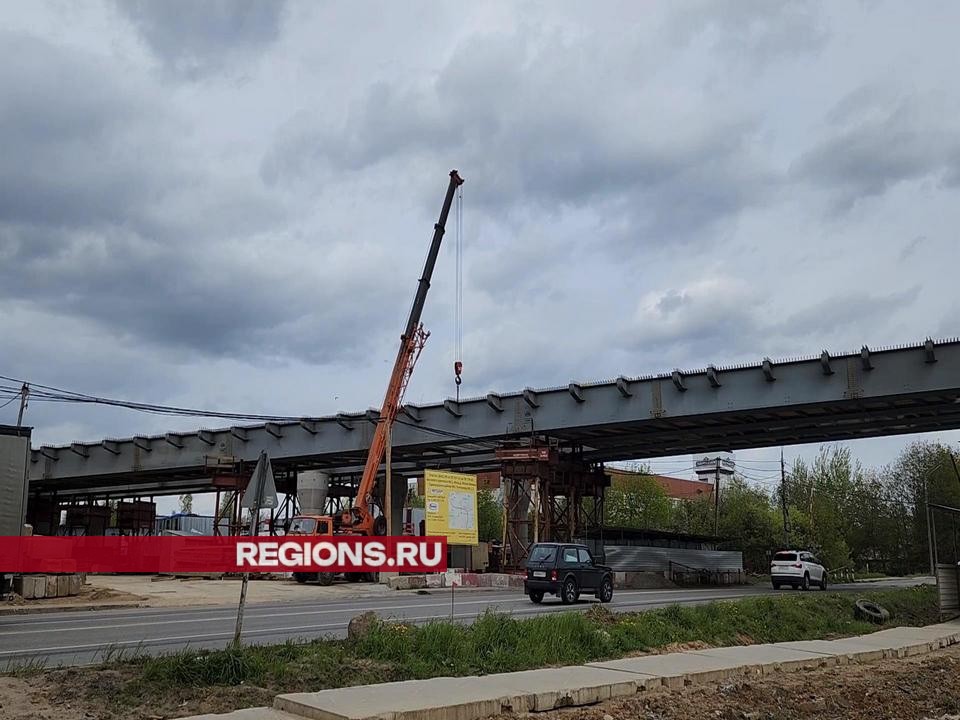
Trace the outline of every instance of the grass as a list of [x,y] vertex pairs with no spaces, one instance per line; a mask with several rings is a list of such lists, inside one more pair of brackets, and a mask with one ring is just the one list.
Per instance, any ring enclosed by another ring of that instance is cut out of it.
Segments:
[[[490,611],[470,625],[439,621],[418,625],[380,621],[359,641],[329,640],[236,648],[219,651],[184,651],[159,657],[113,655],[122,659],[96,667],[64,670],[50,681],[70,683],[63,692],[117,718],[223,712],[245,706],[270,704],[273,694],[410,679],[481,674],[577,664],[698,641],[715,646],[838,637],[870,632],[877,627],[854,619],[855,594],[795,593],[697,605],[680,605],[637,613],[612,614],[604,606],[593,605],[585,612],[566,612],[521,619]],[[884,605],[891,613],[890,625],[924,625],[938,621],[936,587],[923,587],[864,592],[861,596]],[[26,675],[40,669],[26,666],[20,671]]]
[[[699,641],[715,646],[839,637],[870,632],[877,627],[854,619],[855,595],[812,593],[716,602],[704,605],[676,605],[646,612],[615,614],[596,604],[586,612],[559,613],[523,619],[489,611],[470,626],[441,621],[417,625],[380,621],[366,636],[356,642],[329,640],[213,651],[185,652],[154,658],[140,658],[126,662],[140,668],[139,683],[157,688],[248,684],[279,690],[324,688],[397,680],[516,671],[551,666],[576,664],[657,649],[672,644]],[[926,625],[937,621],[936,588],[928,586],[863,593],[866,597],[885,606],[892,613],[889,625]]]

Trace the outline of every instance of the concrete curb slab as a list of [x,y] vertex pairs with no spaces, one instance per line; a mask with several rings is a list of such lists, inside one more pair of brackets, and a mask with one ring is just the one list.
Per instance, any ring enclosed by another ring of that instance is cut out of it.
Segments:
[[292,715],[272,708],[264,707],[258,707],[239,710],[223,714],[207,714],[183,719],[186,720],[304,720],[301,716]]
[[595,703],[663,686],[672,689],[692,684],[722,681],[735,676],[757,675],[920,654],[960,642],[960,620],[921,628],[899,627],[862,636],[831,641],[819,640],[730,647],[619,659],[574,666],[472,677],[447,677],[281,695],[275,699],[274,708],[255,708],[222,715],[200,715],[191,720],[368,720],[477,720],[505,712],[520,714]]
[[748,650],[751,658],[751,662],[756,664],[756,668],[763,674],[768,674],[774,672],[816,668],[837,664],[838,660],[835,656],[809,650],[804,650],[797,648],[789,648],[773,645],[758,645],[756,646],[745,646],[728,647],[697,651],[690,653],[710,657],[729,659],[729,661],[743,663],[744,650]]
[[[364,718],[378,718],[382,720],[462,720],[486,717],[504,712],[523,713],[545,711],[563,707],[593,704],[615,697],[635,694],[648,685],[647,679],[625,672],[613,671],[595,667],[572,666],[465,678],[444,677],[425,680],[390,683],[374,686],[379,692],[372,693],[370,686],[283,695],[276,697],[275,708],[315,720],[360,720]],[[437,698],[444,698],[438,707]]]

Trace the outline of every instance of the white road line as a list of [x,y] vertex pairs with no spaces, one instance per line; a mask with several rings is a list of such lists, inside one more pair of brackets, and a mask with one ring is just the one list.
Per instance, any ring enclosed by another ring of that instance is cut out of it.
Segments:
[[[29,656],[50,653],[62,654],[66,652],[108,648],[122,646],[136,646],[163,645],[182,641],[233,638],[233,632],[214,633],[177,636],[168,636],[160,638],[122,641],[42,648],[0,651],[0,657],[9,656]],[[293,627],[263,628],[244,632],[244,637],[269,634],[279,634],[344,628],[344,623],[309,625]],[[538,615],[571,610],[586,610],[588,606],[572,607],[559,604],[554,606],[542,606],[516,611],[513,615]],[[439,614],[398,618],[403,620],[414,621],[445,619],[469,619],[478,617],[477,613]],[[654,601],[639,602],[625,605],[629,607],[656,604],[661,601]],[[754,595],[748,593],[727,596],[731,598],[750,597]],[[708,598],[691,598],[679,604],[701,601]]]
[[[78,632],[135,627],[144,625],[155,626],[190,623],[227,621],[235,619],[235,612],[221,616],[159,620],[155,614],[135,616],[124,615],[119,620],[142,620],[143,622],[114,623],[98,625],[80,625],[86,622],[105,622],[103,617],[39,621],[29,622],[30,626],[58,624],[65,627],[42,629],[27,629],[3,632],[3,636],[65,632]],[[396,611],[410,609],[424,609],[434,607],[449,607],[449,602],[445,600],[439,602],[421,602],[403,605],[387,605],[360,607],[336,608],[291,612],[281,607],[267,609],[279,613],[285,618],[302,616],[321,615],[355,611]],[[725,592],[720,598],[715,591],[637,590],[616,593],[614,598],[654,595],[663,596],[665,602],[675,595],[679,601],[687,598],[702,599],[721,599],[733,596]],[[486,605],[492,607],[501,605],[530,602],[525,595],[502,598],[456,601],[456,606]],[[250,618],[271,618],[264,611],[256,612],[253,606],[248,611]],[[178,611],[182,613],[190,608],[183,608]],[[217,608],[218,612],[224,612],[224,608]]]

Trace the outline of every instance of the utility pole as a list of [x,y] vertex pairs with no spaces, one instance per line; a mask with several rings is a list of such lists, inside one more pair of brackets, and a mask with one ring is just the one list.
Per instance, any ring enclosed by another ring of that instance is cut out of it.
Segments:
[[[395,531],[394,524],[393,510],[392,451],[392,427],[388,426],[385,441],[385,476],[384,499],[384,507],[386,523],[386,536],[393,536]],[[379,582],[383,584],[389,584],[389,578],[398,576],[396,572],[383,571],[377,576]]]
[[784,457],[783,448],[781,448],[781,456],[780,460],[781,470],[781,484],[780,491],[783,521],[783,542],[785,550],[789,545],[789,527],[788,504]]
[[719,536],[719,509],[720,487],[720,470],[721,462],[720,457],[716,458],[715,481],[714,495],[715,497],[715,528],[714,532],[715,536]]
[[950,458],[958,482],[960,482],[960,469],[959,469],[955,458],[952,451],[948,448],[945,449]]
[[29,394],[29,387],[27,383],[23,383],[20,393],[21,395],[20,405],[17,420],[17,426],[22,428],[22,420],[24,412],[27,406],[27,401]]
[[924,474],[924,501],[926,513],[928,546],[930,569],[931,575],[936,576],[936,571],[934,555],[933,538],[931,518],[931,512],[929,504],[929,471]]

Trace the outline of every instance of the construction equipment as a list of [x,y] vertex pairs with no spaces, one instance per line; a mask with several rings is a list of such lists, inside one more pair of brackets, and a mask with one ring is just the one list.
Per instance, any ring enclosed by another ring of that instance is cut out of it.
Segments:
[[[383,513],[375,515],[373,511],[376,501],[374,494],[377,473],[384,457],[388,435],[398,413],[415,365],[429,335],[420,320],[444,233],[447,219],[456,191],[463,181],[456,170],[452,170],[443,204],[416,293],[389,381],[361,479],[351,507],[336,517],[300,515],[293,518],[289,535],[348,535],[381,536],[387,534],[386,519]],[[318,573],[316,578],[323,584],[329,584],[333,576],[328,573]],[[311,573],[297,573],[293,576],[301,583],[313,578]]]

